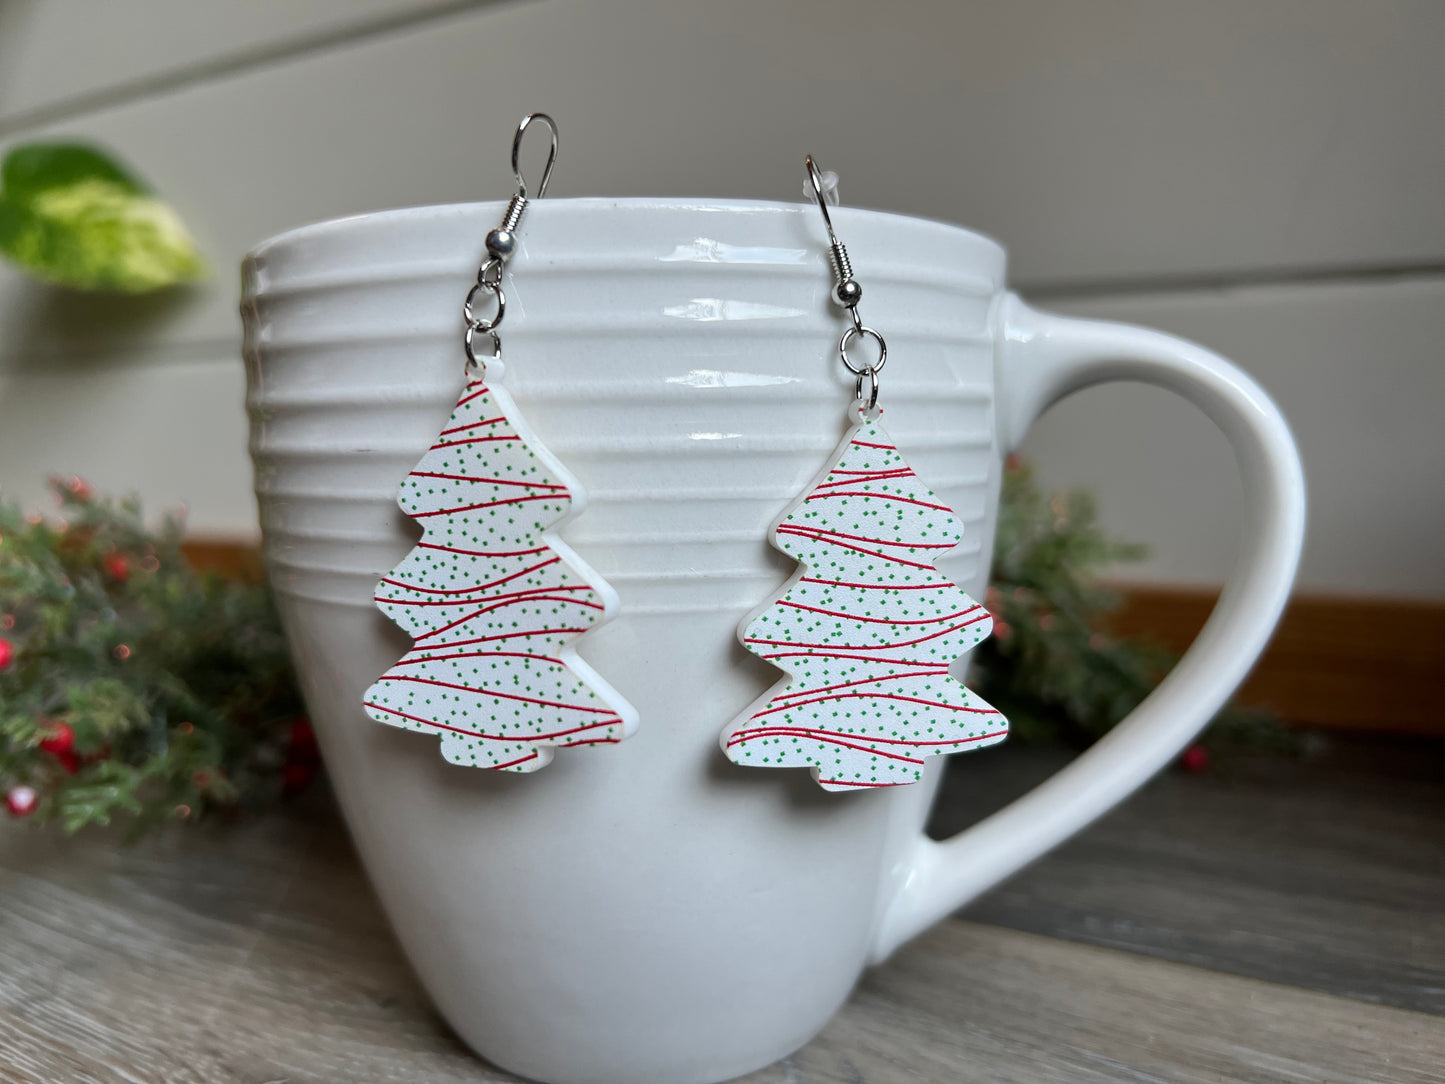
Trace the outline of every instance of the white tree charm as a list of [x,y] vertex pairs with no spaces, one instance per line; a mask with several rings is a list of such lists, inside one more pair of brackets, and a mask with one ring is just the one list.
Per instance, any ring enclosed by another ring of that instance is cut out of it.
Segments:
[[415,646],[365,693],[365,710],[379,722],[441,736],[442,756],[456,764],[520,772],[532,772],[549,763],[555,747],[615,743],[636,730],[637,712],[575,653],[574,640],[617,611],[616,592],[553,533],[553,527],[585,506],[585,491],[523,422],[510,396],[499,385],[501,363],[489,362],[487,379],[470,379],[441,435],[402,485],[398,503],[425,531],[415,549],[377,585],[376,600],[381,610],[413,637]]
[[827,474],[785,513],[772,532],[773,545],[802,564],[780,594],[744,619],[738,634],[746,648],[790,674],[738,717],[722,734],[723,752],[737,764],[758,767],[808,767],[823,788],[836,791],[907,784],[919,781],[925,757],[988,746],[1007,737],[1007,720],[948,674],[949,665],[984,639],[993,625],[989,613],[933,566],[935,561],[957,545],[963,534],[962,523],[914,474],[877,421],[865,420],[848,434]]

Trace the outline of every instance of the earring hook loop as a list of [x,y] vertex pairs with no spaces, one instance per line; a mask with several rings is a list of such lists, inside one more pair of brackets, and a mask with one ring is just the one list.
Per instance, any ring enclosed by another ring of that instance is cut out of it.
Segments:
[[517,127],[511,150],[511,163],[518,190],[518,195],[527,199],[527,187],[520,168],[519,155],[525,132],[534,121],[542,123],[548,128],[550,135],[550,149],[537,190],[536,199],[545,196],[558,153],[558,131],[556,123],[551,116],[545,113],[538,112],[526,115]]
[[824,191],[824,186],[820,172],[812,156],[808,153],[805,157],[805,164],[809,180],[814,192],[816,201],[825,223],[830,241],[834,245],[839,244],[833,226]]

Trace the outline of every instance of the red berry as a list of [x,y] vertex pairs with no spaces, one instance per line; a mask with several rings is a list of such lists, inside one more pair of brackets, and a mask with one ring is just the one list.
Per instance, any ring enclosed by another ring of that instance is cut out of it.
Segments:
[[313,760],[319,758],[319,748],[314,730],[307,717],[301,716],[293,720],[290,728],[288,746],[288,760],[293,761]]
[[4,638],[0,638],[0,670],[7,669],[13,661],[15,651],[12,642]]
[[1196,774],[1208,771],[1210,766],[1210,753],[1202,744],[1195,743],[1187,748],[1180,757],[1180,765],[1185,771]]
[[113,580],[123,583],[130,577],[130,565],[128,559],[121,553],[111,553],[104,558],[102,564],[104,572]]
[[285,796],[290,797],[297,795],[306,789],[315,777],[317,770],[315,765],[310,763],[290,762],[283,766],[281,772],[282,789]]
[[67,751],[55,755],[57,760],[65,772],[72,775],[77,773],[81,765],[80,757],[73,751]]
[[47,735],[39,744],[39,748],[46,752],[59,756],[63,754],[72,752],[74,747],[74,730],[65,722],[55,722],[50,725],[47,731]]
[[66,483],[66,488],[74,498],[80,501],[89,501],[93,495],[93,488],[89,483],[77,476],[71,476]]
[[12,788],[7,792],[5,799],[6,808],[11,815],[18,818],[26,817],[34,811],[38,802],[37,792],[29,786],[20,785]]

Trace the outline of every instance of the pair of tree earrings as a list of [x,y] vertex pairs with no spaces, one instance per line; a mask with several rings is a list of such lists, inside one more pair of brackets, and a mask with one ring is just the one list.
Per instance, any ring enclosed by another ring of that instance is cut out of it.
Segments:
[[[499,226],[486,235],[487,257],[464,303],[467,384],[435,443],[401,485],[399,505],[424,528],[422,540],[376,587],[379,608],[413,638],[413,647],[366,691],[364,708],[376,721],[439,736],[444,759],[465,766],[530,773],[546,765],[558,747],[617,743],[638,729],[638,712],[576,652],[577,638],[619,612],[619,596],[555,531],[584,510],[584,489],[533,433],[504,387],[500,327],[507,311],[501,276],[530,199],[519,166],[519,147],[530,123],[546,125],[552,142],[536,197],[544,196],[557,154],[557,128],[541,113],[524,117],[513,140],[512,164],[518,187]],[[856,378],[849,431],[820,478],[784,512],[770,532],[771,544],[800,563],[795,576],[738,627],[743,646],[788,675],[723,728],[720,745],[730,761],[752,767],[807,767],[823,788],[838,791],[916,783],[926,757],[983,747],[1005,739],[1008,722],[949,674],[949,665],[988,636],[991,615],[933,565],[962,540],[963,524],[914,474],[880,424],[879,376],[887,361],[886,343],[857,313],[862,291],[833,228],[817,167],[806,158],[807,174],[828,230],[835,300],[851,319],[838,344],[840,360]],[[859,365],[848,352],[858,339],[873,339],[878,360]],[[476,315],[489,294],[495,315]]]

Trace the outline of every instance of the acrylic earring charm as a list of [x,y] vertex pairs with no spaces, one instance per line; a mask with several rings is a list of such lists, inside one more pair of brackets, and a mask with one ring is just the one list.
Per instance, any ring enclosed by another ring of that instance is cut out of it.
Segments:
[[[430,449],[401,485],[398,504],[423,527],[423,537],[407,557],[381,580],[376,591],[376,605],[415,640],[412,648],[365,692],[365,710],[378,722],[440,736],[442,756],[455,764],[519,772],[532,772],[549,763],[556,747],[615,743],[636,730],[637,711],[576,653],[576,639],[617,613],[616,592],[557,536],[557,527],[584,509],[585,493],[579,482],[541,443],[502,384],[504,372],[499,331],[507,308],[501,273],[516,247],[517,229],[529,202],[517,157],[528,124],[542,122],[551,132],[551,149],[536,196],[544,196],[557,154],[557,129],[551,118],[538,112],[523,119],[513,141],[512,164],[518,187],[500,226],[486,235],[487,258],[464,302],[466,381],[458,402]],[[480,318],[476,310],[490,294],[496,315]],[[492,354],[478,354],[479,339],[488,342]]]
[[[745,648],[789,674],[736,718],[723,732],[721,745],[729,760],[748,767],[807,767],[823,788],[837,792],[918,782],[926,757],[991,746],[1007,737],[1007,720],[948,673],[950,665],[989,635],[990,614],[933,564],[961,541],[964,527],[949,507],[917,477],[882,426],[878,378],[888,359],[884,337],[862,322],[856,309],[863,293],[833,229],[817,168],[808,156],[805,167],[827,227],[835,282],[832,297],[852,318],[839,343],[841,361],[855,377],[856,400],[848,411],[852,426],[824,472],[772,527],[771,544],[801,564],[780,593],[743,619],[738,634]],[[860,339],[872,339],[878,350],[877,361],[859,365],[848,351]]]

